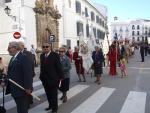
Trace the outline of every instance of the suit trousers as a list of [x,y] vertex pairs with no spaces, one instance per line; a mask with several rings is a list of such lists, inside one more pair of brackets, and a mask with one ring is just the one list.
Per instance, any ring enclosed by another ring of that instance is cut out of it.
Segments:
[[43,85],[45,90],[48,101],[50,109],[51,107],[52,109],[52,111],[57,111],[58,109],[58,90],[57,86],[51,87],[49,87],[47,83],[43,82],[42,83]]
[[29,101],[29,99],[27,95],[25,95],[25,96],[14,98],[15,101],[17,106],[17,113],[28,113]]

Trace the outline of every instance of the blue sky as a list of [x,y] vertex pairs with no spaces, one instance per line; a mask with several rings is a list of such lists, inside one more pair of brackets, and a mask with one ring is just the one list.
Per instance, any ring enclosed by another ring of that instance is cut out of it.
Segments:
[[140,18],[145,19],[149,19],[150,21],[150,0],[90,0],[94,3],[99,3],[106,6],[108,11],[108,15],[109,21],[112,21],[113,19],[113,17],[117,16],[119,20],[135,19],[139,19]]

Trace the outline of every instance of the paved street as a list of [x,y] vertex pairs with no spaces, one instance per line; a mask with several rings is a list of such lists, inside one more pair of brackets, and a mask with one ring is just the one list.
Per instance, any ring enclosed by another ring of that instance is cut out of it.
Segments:
[[[127,65],[128,73],[128,77],[122,78],[120,76],[119,67],[118,70],[118,76],[116,77],[112,77],[108,76],[107,68],[104,68],[104,73],[102,77],[102,84],[98,85],[94,83],[95,78],[90,75],[91,74],[87,75],[87,81],[86,83],[82,82],[77,82],[77,76],[75,72],[74,66],[72,63],[71,77],[71,81],[70,90],[68,93],[68,102],[64,104],[60,100],[59,103],[59,108],[58,113],[150,113],[150,80],[150,55],[145,57],[145,62],[141,63],[140,55],[138,50],[137,49],[134,56],[133,56],[129,59],[129,63]],[[42,87],[41,83],[38,78],[39,74],[39,68],[36,68],[36,72],[37,74],[35,78],[34,79],[34,94],[40,97],[41,101],[40,102],[34,99],[34,103],[31,107],[29,111],[29,113],[51,113],[49,112],[45,112],[43,108],[47,107],[47,103],[43,87]],[[7,109],[7,113],[16,113],[16,106],[13,99],[12,99],[10,95],[6,96],[5,97],[5,108]],[[0,101],[2,104],[2,91],[0,94]],[[61,94],[59,94],[60,98]]]

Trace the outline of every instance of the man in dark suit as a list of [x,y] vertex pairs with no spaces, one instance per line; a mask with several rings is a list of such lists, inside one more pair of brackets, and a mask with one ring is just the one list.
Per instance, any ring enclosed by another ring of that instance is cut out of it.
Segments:
[[8,68],[8,78],[12,79],[14,81],[26,89],[24,90],[20,89],[20,88],[11,82],[9,80],[8,82],[6,90],[6,94],[12,93],[11,94],[15,101],[17,106],[17,112],[20,113],[28,113],[28,108],[29,104],[28,100],[28,95],[31,94],[32,90],[32,68],[28,59],[27,56],[26,56],[21,52],[20,51],[19,43],[17,42],[10,42],[8,46],[8,51],[11,56],[13,56],[10,61]]
[[58,84],[60,79],[63,78],[62,71],[61,67],[60,58],[58,54],[52,51],[51,50],[50,44],[48,43],[44,43],[42,49],[43,47],[43,52],[40,57],[40,64],[41,62],[40,71],[40,80],[41,80],[45,90],[47,97],[49,105],[48,108],[45,108],[46,112],[47,111],[52,109],[52,113],[57,113],[58,107],[58,101],[57,97],[58,95],[57,89],[58,91]]
[[[30,62],[30,64],[32,68],[32,77],[36,76],[35,75],[34,66],[34,59],[31,52],[29,50],[28,52],[26,48],[25,50],[25,47],[24,42],[21,41],[17,43],[19,43],[20,50],[23,54],[27,56],[27,57]],[[33,98],[30,94],[29,96],[29,103],[32,104],[33,104]],[[29,107],[30,107],[30,106],[29,105]]]
[[140,46],[140,50],[141,58],[141,62],[144,62],[144,54],[145,48],[144,47],[144,43],[142,42]]

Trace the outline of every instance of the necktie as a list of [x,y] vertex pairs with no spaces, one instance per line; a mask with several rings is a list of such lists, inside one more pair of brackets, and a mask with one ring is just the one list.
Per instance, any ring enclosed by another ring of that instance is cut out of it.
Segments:
[[49,55],[45,54],[45,61],[44,61],[46,65],[48,62],[48,56]]
[[14,56],[13,56],[10,61],[9,64],[9,66],[11,66],[14,60]]

